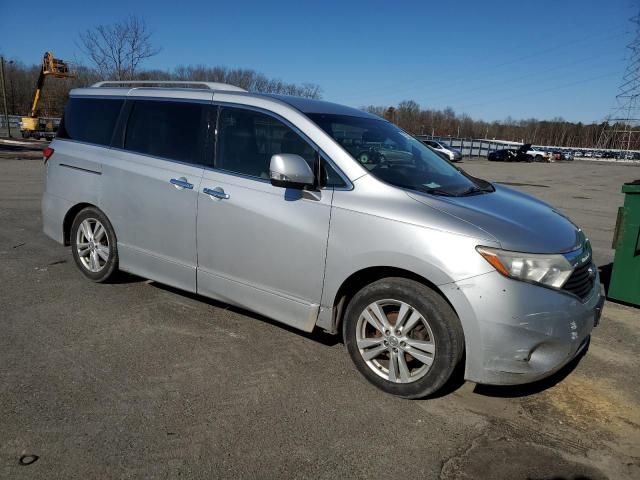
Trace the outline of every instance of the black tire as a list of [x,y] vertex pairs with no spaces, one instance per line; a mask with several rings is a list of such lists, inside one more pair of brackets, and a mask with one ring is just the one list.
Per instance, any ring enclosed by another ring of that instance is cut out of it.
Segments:
[[[76,216],[72,224],[70,235],[73,258],[78,268],[86,277],[95,282],[102,283],[107,281],[112,278],[118,270],[119,261],[117,247],[117,241],[114,229],[105,214],[95,207],[87,207],[80,211]],[[85,265],[81,259],[78,247],[78,231],[85,220],[93,221],[97,220],[104,228],[104,236],[107,240],[108,258],[98,271],[92,271]]]
[[[430,288],[418,282],[403,278],[386,278],[367,285],[352,298],[347,307],[342,327],[344,342],[355,365],[362,375],[371,383],[385,392],[408,399],[422,398],[434,394],[447,383],[461,359],[464,351],[464,336],[461,324],[454,310],[441,296]],[[371,303],[385,299],[392,299],[409,304],[427,320],[432,333],[435,346],[432,365],[423,376],[410,383],[396,383],[382,377],[373,371],[362,356],[357,344],[358,319]]]

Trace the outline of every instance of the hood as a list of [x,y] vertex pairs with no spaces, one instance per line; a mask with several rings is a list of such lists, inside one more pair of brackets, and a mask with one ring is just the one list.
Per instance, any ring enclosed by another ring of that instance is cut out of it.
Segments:
[[443,212],[470,223],[486,232],[498,241],[503,249],[531,253],[561,253],[571,251],[579,247],[582,243],[583,233],[571,221],[547,204],[529,195],[495,184],[496,192],[460,197],[451,197],[435,196],[413,192],[407,192],[411,198]]
[[525,153],[531,149],[532,144],[523,144],[518,150],[524,153]]

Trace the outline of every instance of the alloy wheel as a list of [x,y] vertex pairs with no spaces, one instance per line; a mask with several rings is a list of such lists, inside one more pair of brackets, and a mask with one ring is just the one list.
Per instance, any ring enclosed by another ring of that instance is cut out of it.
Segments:
[[408,303],[392,299],[386,299],[371,303],[359,316],[356,329],[356,340],[359,351],[367,366],[374,372],[385,380],[396,383],[412,383],[425,376],[433,363],[436,352],[436,345],[433,333],[426,317]]
[[76,234],[76,246],[78,257],[85,268],[92,273],[96,273],[102,270],[108,262],[110,254],[109,240],[106,230],[100,221],[94,218],[87,218],[80,224]]

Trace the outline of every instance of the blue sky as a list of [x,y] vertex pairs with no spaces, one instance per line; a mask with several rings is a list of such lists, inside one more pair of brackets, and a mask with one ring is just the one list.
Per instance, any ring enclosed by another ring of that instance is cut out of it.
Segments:
[[478,119],[501,120],[508,116],[515,118],[552,118],[558,116],[575,121],[600,121],[609,113],[626,64],[625,45],[632,39],[633,29],[629,19],[640,7],[635,0],[456,1],[452,2],[404,1],[341,1],[325,0],[318,2],[267,0],[167,2],[156,0],[94,2],[66,0],[62,1],[7,2],[0,16],[0,55],[36,64],[45,50],[52,50],[60,59],[84,60],[76,44],[78,31],[100,24],[121,20],[130,14],[143,15],[154,34],[154,41],[163,51],[145,64],[151,68],[171,68],[180,64],[201,64],[251,68],[289,82],[313,82],[321,85],[325,99],[354,106],[395,104],[409,98],[425,107],[440,108],[449,107]]

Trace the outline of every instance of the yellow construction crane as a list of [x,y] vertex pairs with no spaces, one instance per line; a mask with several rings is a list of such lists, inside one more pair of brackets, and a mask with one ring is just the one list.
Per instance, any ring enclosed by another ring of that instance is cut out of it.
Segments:
[[44,56],[29,116],[22,117],[21,122],[21,130],[23,138],[34,137],[53,137],[54,133],[54,128],[52,122],[47,122],[41,127],[41,120],[37,115],[37,109],[46,77],[51,76],[58,78],[74,78],[75,76],[70,70],[67,64],[62,60],[54,58],[52,52],[46,52]]

